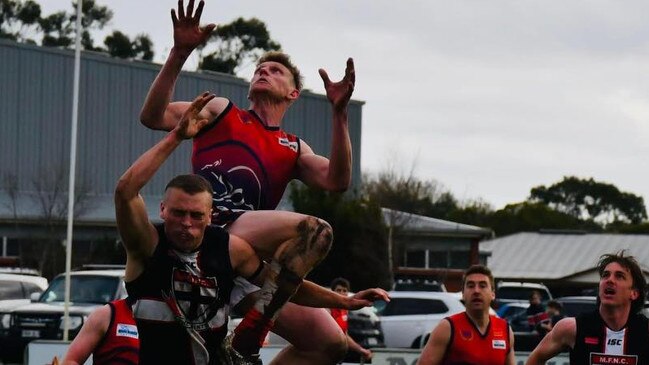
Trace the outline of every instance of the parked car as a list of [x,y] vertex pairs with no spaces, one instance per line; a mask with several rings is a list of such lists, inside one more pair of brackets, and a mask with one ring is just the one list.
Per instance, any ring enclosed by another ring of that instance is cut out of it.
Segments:
[[508,321],[509,324],[513,332],[517,333],[520,332],[530,332],[530,326],[528,322],[527,313],[526,311],[529,306],[529,303],[508,303],[500,307],[497,312],[498,316]]
[[391,291],[390,296],[390,302],[378,301],[374,305],[380,318],[386,347],[419,348],[424,342],[425,336],[445,317],[464,311],[465,307],[457,297],[451,294],[444,292],[397,291]]
[[562,314],[566,317],[575,317],[580,314],[595,311],[597,308],[597,297],[593,296],[568,296],[555,299],[562,304]]
[[395,282],[393,290],[398,291],[424,291],[443,292],[447,292],[446,288],[444,284],[435,280],[422,280],[404,279],[400,279]]
[[[28,342],[37,339],[46,339],[59,340],[63,338],[64,323],[62,319],[64,310],[64,299],[65,277],[62,273],[53,279],[46,291],[41,294],[33,293],[30,303],[14,307],[0,313],[0,356],[4,362],[9,361],[13,362],[20,361],[24,350]],[[89,315],[94,309],[111,301],[127,297],[124,282],[124,269],[119,270],[91,270],[75,271],[70,273],[71,287],[70,308],[69,306],[70,339],[74,338]]]
[[48,282],[46,278],[40,276],[8,273],[0,273],[0,301],[12,299],[29,299],[32,293],[40,293],[44,292],[48,285]]
[[498,308],[503,305],[509,303],[529,303],[529,299],[533,291],[538,291],[541,295],[541,301],[544,303],[553,298],[548,288],[544,284],[525,282],[498,282],[496,286],[496,305]]

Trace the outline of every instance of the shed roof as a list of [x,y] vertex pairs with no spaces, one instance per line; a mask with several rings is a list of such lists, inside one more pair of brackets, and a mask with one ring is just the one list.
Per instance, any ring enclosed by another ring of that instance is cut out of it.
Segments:
[[649,235],[599,234],[579,234],[539,233],[525,232],[486,241],[480,243],[480,250],[492,251],[488,261],[488,265],[496,278],[544,279],[561,279],[593,269],[596,265],[600,256],[607,253],[615,253],[621,250],[627,250],[627,254],[635,257],[645,272],[649,270]]
[[449,234],[453,234],[466,236],[489,237],[493,233],[491,229],[485,228],[424,216],[414,214],[381,207],[385,224],[389,225],[401,226],[410,233]]

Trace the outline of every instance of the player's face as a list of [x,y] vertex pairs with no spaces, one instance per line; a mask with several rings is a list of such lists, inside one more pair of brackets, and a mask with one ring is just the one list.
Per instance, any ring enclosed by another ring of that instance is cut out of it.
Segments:
[[602,305],[613,306],[618,306],[629,305],[633,300],[637,299],[639,294],[638,291],[633,288],[633,279],[630,271],[616,262],[612,262],[606,266],[601,276],[599,284],[599,297]]
[[204,232],[211,219],[211,205],[212,199],[211,194],[204,192],[191,195],[180,189],[174,188],[170,188],[165,192],[165,197],[161,205],[160,217],[164,220],[164,226],[166,235],[174,247],[181,251],[193,251],[199,246],[203,238]]
[[495,295],[488,276],[483,274],[475,273],[467,276],[465,282],[463,290],[463,298],[467,310],[488,312],[491,303],[494,299]]
[[257,66],[250,84],[249,97],[252,101],[257,97],[263,97],[278,100],[294,100],[299,94],[294,83],[292,74],[288,68],[280,63],[272,61],[268,61]]

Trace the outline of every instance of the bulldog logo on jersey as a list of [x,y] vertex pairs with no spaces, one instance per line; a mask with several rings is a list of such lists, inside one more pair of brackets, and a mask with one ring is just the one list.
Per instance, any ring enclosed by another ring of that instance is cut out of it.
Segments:
[[[215,171],[210,171],[211,166],[206,166],[199,173],[210,181],[213,189],[213,207],[214,213],[224,210],[254,210],[261,205],[261,183],[254,171],[247,167],[243,166],[236,166],[227,170],[227,175],[219,173]],[[251,182],[256,182],[253,185],[247,184],[247,186],[238,186],[232,181]]]
[[[173,284],[171,292],[173,300],[174,308],[173,309],[178,320],[182,321],[185,326],[200,331],[208,329],[219,309],[223,307],[223,299],[219,297],[219,290],[217,281],[215,277],[199,277],[185,271],[174,269],[172,275]],[[217,323],[218,326],[223,323]]]

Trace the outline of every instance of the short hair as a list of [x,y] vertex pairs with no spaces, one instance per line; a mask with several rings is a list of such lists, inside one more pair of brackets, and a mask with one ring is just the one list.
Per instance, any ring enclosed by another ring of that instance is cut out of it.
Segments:
[[556,300],[550,300],[546,303],[546,307],[555,309],[559,311],[561,311],[563,307],[563,305],[559,302]]
[[257,62],[257,66],[258,66],[265,62],[276,62],[281,64],[287,68],[291,72],[295,86],[298,91],[301,91],[303,86],[303,78],[298,68],[291,61],[290,56],[282,52],[276,51],[270,51],[261,56]]
[[211,185],[208,180],[203,177],[199,175],[193,174],[188,174],[184,175],[179,175],[170,180],[167,184],[165,188],[165,192],[172,188],[176,188],[181,190],[191,195],[194,195],[202,192],[206,192],[211,195],[213,193]]
[[335,290],[336,287],[339,286],[345,287],[349,292],[350,288],[350,283],[347,279],[340,277],[338,277],[333,280],[330,285],[331,290]]
[[632,287],[639,292],[638,298],[631,303],[631,312],[636,313],[642,309],[644,304],[646,292],[646,286],[647,284],[644,276],[639,264],[636,259],[632,256],[625,255],[625,249],[613,254],[605,254],[600,257],[598,264],[598,271],[601,278],[607,265],[613,263],[617,263],[631,273],[633,283]]
[[535,295],[539,297],[539,299],[542,299],[543,297],[542,293],[538,290],[532,290],[530,293],[529,297],[530,301]]
[[464,290],[466,279],[469,275],[476,274],[481,274],[486,275],[489,279],[490,285],[492,290],[495,290],[494,278],[492,273],[490,269],[483,265],[473,265],[467,269],[464,273],[462,280],[462,287]]

